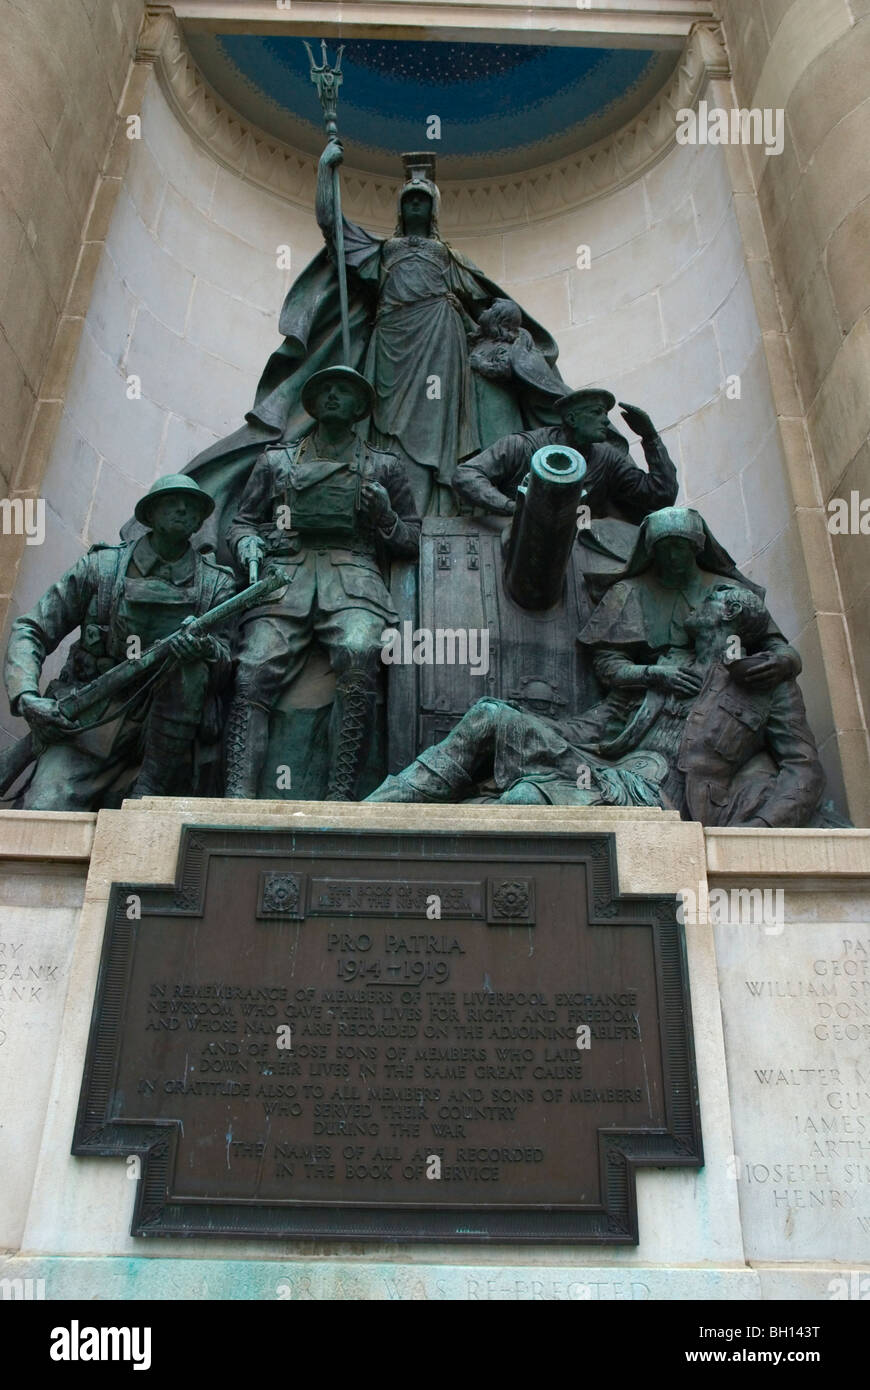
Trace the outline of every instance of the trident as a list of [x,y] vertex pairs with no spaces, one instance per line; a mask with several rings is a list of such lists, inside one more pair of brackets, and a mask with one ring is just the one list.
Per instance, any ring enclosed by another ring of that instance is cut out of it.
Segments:
[[[322,63],[318,67],[308,41],[303,39],[310,61],[310,76],[315,85],[323,111],[327,138],[334,139],[338,136],[337,114],[338,89],[342,82],[341,63],[344,45],[338,47],[335,68],[328,67],[327,45],[324,38],[322,42]],[[344,364],[351,366],[351,353],[347,283],[344,244],[343,220],[341,206],[339,168],[336,164],[332,169],[334,197],[335,227],[335,241],[339,291]]]

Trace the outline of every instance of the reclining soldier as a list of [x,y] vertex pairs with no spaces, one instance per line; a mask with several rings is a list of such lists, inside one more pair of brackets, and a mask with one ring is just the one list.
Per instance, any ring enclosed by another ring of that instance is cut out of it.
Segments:
[[[409,767],[385,780],[368,801],[429,802],[481,799],[480,793],[493,787],[501,803],[572,805],[659,805],[678,809],[682,817],[708,825],[803,826],[811,823],[824,789],[824,776],[797,682],[788,675],[765,686],[745,684],[733,677],[764,660],[763,653],[728,662],[729,647],[734,636],[754,647],[769,641],[771,618],[760,595],[727,582],[712,586],[684,623],[695,644],[664,651],[657,669],[672,683],[647,688],[623,737],[609,740],[597,737],[611,708],[607,702],[578,718],[558,721],[493,698],[479,699],[440,743],[423,751]],[[677,672],[685,676],[685,689],[672,684]]]
[[[13,621],[5,662],[5,681],[12,713],[25,718],[41,752],[21,804],[31,810],[93,810],[120,803],[121,796],[176,795],[192,790],[194,752],[201,752],[197,737],[210,739],[215,759],[218,730],[216,696],[231,672],[229,646],[216,636],[179,633],[172,643],[170,663],[132,694],[89,710],[83,724],[71,723],[58,708],[58,699],[177,630],[187,617],[199,617],[233,595],[236,585],[229,571],[192,547],[189,539],[215,507],[212,498],[185,475],[168,475],[158,480],[135,508],[136,519],[151,529],[137,540],[117,545],[96,544],[45,593],[33,609]],[[76,628],[82,629],[59,676],[40,697],[39,684],[45,658]]]

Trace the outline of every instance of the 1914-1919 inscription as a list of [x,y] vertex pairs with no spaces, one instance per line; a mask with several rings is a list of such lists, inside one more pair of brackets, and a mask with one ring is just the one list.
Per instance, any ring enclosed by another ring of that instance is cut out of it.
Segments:
[[674,898],[618,896],[613,836],[353,832],[184,828],[175,887],[113,886],[73,1152],[82,1155],[142,1155],[133,1232],[140,1235],[200,1234],[338,1238],[637,1242],[634,1168],[641,1164],[700,1166],[702,1157],[684,948]]

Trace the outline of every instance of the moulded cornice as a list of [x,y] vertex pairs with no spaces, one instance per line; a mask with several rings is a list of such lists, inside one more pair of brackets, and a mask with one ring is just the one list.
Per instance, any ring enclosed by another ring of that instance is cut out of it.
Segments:
[[[455,235],[491,233],[562,214],[632,183],[659,159],[675,141],[677,112],[694,106],[711,78],[728,78],[730,70],[721,27],[712,21],[694,24],[670,83],[627,126],[570,157],[520,174],[469,181],[439,181],[442,195],[441,222]],[[148,5],[137,54],[138,61],[153,63],[163,90],[183,127],[218,161],[243,178],[313,213],[317,163],[311,156],[277,140],[245,121],[206,81],[191,56],[172,5]],[[393,225],[400,182],[344,166],[342,172],[342,200],[346,216],[377,230],[389,231]]]

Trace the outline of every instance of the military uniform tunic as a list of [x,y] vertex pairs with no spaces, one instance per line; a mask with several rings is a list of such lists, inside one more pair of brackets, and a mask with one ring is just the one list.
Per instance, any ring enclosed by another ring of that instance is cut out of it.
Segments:
[[[587,463],[583,500],[593,518],[618,517],[637,525],[651,512],[672,505],[678,493],[677,471],[661,438],[657,434],[642,442],[648,473],[638,467],[630,456],[609,442],[593,443],[580,450]],[[459,466],[454,481],[455,490],[467,501],[475,505],[487,506],[501,494],[513,500],[536,451],[546,446],[561,445],[576,448],[573,434],[565,425],[556,425],[507,436]]]
[[[226,539],[234,555],[245,536],[260,535],[266,546],[266,563],[280,564],[289,581],[264,604],[248,611],[241,622],[235,690],[252,704],[271,710],[302,669],[311,642],[317,637],[326,650],[333,670],[340,673],[352,667],[376,672],[384,627],[398,620],[382,571],[391,556],[413,558],[418,554],[420,526],[403,468],[396,458],[357,440],[350,460],[315,458],[312,435],[298,442],[269,448],[255,466]],[[380,483],[387,491],[397,519],[387,532],[371,525],[360,512],[360,488],[364,482]]]
[[[143,651],[154,641],[177,630],[187,616],[199,616],[234,594],[236,585],[229,571],[190,548],[176,561],[162,560],[147,534],[137,541],[117,546],[96,545],[46,592],[32,610],[13,621],[5,662],[5,681],[13,714],[18,714],[22,695],[38,693],[44,659],[76,628],[82,629],[63,670],[46,692],[56,698],[78,687],[127,658],[129,637],[136,636]],[[212,637],[210,659],[176,664],[140,693],[85,712],[84,725],[108,718],[102,726],[53,744],[43,751],[24,799],[24,809],[94,809],[119,794],[141,760],[147,738],[154,731],[187,731],[192,740],[202,720],[207,697],[230,674],[228,645]]]

